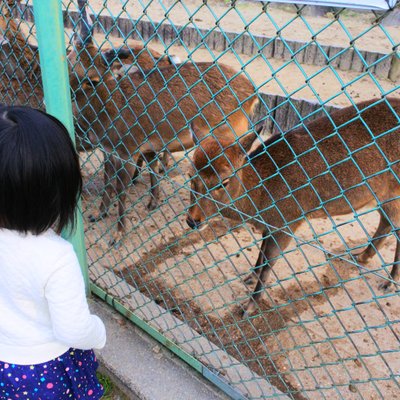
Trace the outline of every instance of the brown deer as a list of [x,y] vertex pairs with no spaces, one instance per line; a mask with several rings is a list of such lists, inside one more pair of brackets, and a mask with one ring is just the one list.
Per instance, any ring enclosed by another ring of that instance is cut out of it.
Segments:
[[[0,102],[4,102],[21,105],[29,104],[30,106],[38,108],[43,106],[43,91],[41,83],[39,58],[37,46],[31,44],[19,29],[19,25],[12,14],[12,11],[19,7],[19,2],[14,0],[2,0],[0,3],[0,68],[1,72],[0,79]],[[10,97],[10,88],[12,95]]]
[[[102,52],[103,59],[107,65],[111,66],[112,71],[116,74],[117,78],[121,78],[128,73],[138,70],[143,71],[148,71],[154,68],[160,68],[181,63],[181,61],[178,56],[162,54],[155,50],[136,41],[135,41],[126,46],[122,46],[116,49],[112,48]],[[114,161],[111,163],[106,163],[104,179],[107,179],[115,174],[115,169],[111,166]],[[135,183],[144,161],[143,157],[140,157],[134,174],[132,178],[132,182]],[[158,170],[164,170],[168,164],[168,153],[164,151],[161,164],[163,166]],[[83,10],[83,15],[85,15],[85,11]],[[105,188],[107,183],[105,182]]]
[[[150,161],[162,151],[175,152],[190,148],[194,145],[187,125],[192,122],[198,131],[207,134],[211,129],[215,129],[215,135],[225,134],[225,129],[219,129],[222,121],[226,122],[239,137],[248,130],[249,116],[258,100],[253,85],[243,74],[239,75],[235,70],[223,64],[204,62],[196,64],[188,63],[177,66],[173,65],[148,72],[135,71],[117,78],[104,64],[97,48],[93,45],[88,24],[81,24],[81,40],[76,43],[76,51],[70,54],[70,61],[75,67],[70,76],[71,85],[75,95],[75,115],[78,116],[82,134],[87,132],[91,143],[100,143],[106,152],[112,153],[120,165],[113,165],[117,174],[117,187],[119,210],[118,232],[122,233],[124,228],[125,190],[132,174],[130,163],[136,164],[141,156]],[[149,204],[149,208],[153,208],[158,196],[158,190],[155,172],[152,176],[152,199]],[[109,204],[110,194],[106,192],[101,207],[101,216],[106,215]]]
[[[391,272],[391,280],[396,281],[399,277],[400,248],[399,244],[400,204],[400,100],[395,98],[369,100],[336,111],[282,135],[273,136],[247,155],[246,153],[257,136],[253,131],[237,142],[233,139],[222,138],[207,138],[199,142],[193,156],[194,174],[191,185],[192,190],[191,203],[186,222],[193,228],[200,227],[206,219],[219,213],[234,220],[250,222],[263,231],[263,240],[254,271],[258,280],[246,309],[249,314],[255,309],[263,287],[278,256],[287,246],[291,238],[284,230],[288,227],[293,234],[305,218],[342,215],[355,212],[362,207],[372,204],[377,206],[380,216],[380,223],[369,245],[358,257],[359,261],[364,262],[374,255],[388,233],[393,231],[397,240],[393,266]],[[386,281],[379,286],[385,290],[390,288],[392,281]],[[194,139],[198,136],[194,126]]]

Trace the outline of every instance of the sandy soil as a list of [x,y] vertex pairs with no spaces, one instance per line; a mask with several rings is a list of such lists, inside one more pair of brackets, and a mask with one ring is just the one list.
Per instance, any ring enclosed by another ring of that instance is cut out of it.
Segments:
[[190,230],[184,220],[189,201],[189,192],[184,182],[189,160],[182,154],[176,154],[175,166],[170,169],[161,183],[162,201],[161,207],[150,213],[145,209],[148,199],[148,174],[144,173],[140,182],[130,190],[130,206],[126,236],[118,249],[109,245],[116,221],[115,209],[110,217],[96,224],[87,223],[87,215],[98,207],[102,185],[101,174],[95,173],[101,156],[96,152],[85,161],[87,187],[84,202],[88,250],[92,273],[100,287],[107,287],[107,281],[103,280],[101,271],[110,270],[169,310],[251,367],[262,376],[268,376],[272,383],[282,390],[291,392],[295,398],[363,399],[398,398],[398,381],[392,377],[400,367],[399,358],[396,352],[400,330],[398,322],[400,298],[394,293],[383,296],[377,287],[388,274],[381,267],[383,260],[389,264],[393,258],[395,242],[393,238],[388,238],[382,251],[366,265],[357,266],[347,251],[359,252],[377,225],[377,214],[368,212],[357,221],[350,215],[336,219],[334,230],[329,220],[317,219],[304,224],[274,269],[258,317],[242,320],[240,304],[247,299],[249,288],[243,282],[257,258],[260,234],[247,225],[231,231],[227,221],[213,220],[208,229],[199,232]]
[[[193,49],[176,45],[166,47],[161,41],[154,40],[147,44],[162,53],[178,55],[181,60],[204,61],[217,60],[242,70],[253,81],[256,88],[262,92],[312,100],[320,103],[327,102],[332,105],[346,106],[351,104],[351,100],[359,101],[381,96],[389,92],[391,96],[400,96],[399,84],[386,79],[377,79],[367,74],[361,77],[359,73],[326,67],[284,62],[276,59],[267,59],[262,56],[252,57],[229,50],[222,55],[218,52],[209,50],[204,46]],[[222,16],[220,26],[225,30],[238,32],[258,15],[254,22],[249,27],[250,33],[275,36],[278,27],[286,26],[281,35],[286,39],[311,41],[310,29],[314,28],[314,32],[322,30],[321,35],[317,36],[318,43],[335,45],[341,47],[350,46],[349,37],[345,34],[344,26],[352,37],[356,37],[365,32],[354,44],[358,49],[385,52],[391,51],[393,44],[400,42],[400,30],[390,28],[386,30],[393,43],[388,38],[379,25],[370,30],[373,13],[364,13],[358,14],[348,11],[337,21],[333,22],[332,18],[322,17],[312,17],[296,18],[291,5],[287,9],[272,7],[270,11],[270,19],[262,12],[261,5],[257,3],[238,4],[239,11],[231,10],[224,2],[214,1],[203,7],[194,15],[193,24],[199,27],[209,28],[215,26],[215,17]],[[103,15],[118,15],[136,18],[148,18],[154,21],[163,21],[165,11],[157,1],[150,2],[144,17],[142,11],[142,6],[133,1],[126,4],[126,12],[121,12],[121,2],[108,0],[106,9],[99,6],[104,2],[98,1],[90,1],[92,12],[97,12]],[[181,24],[187,23],[189,18],[199,6],[199,2],[190,1],[174,4],[166,21]],[[123,39],[96,35],[99,46],[105,40],[109,41],[109,46],[123,43]],[[128,45],[135,41],[125,40]],[[211,16],[211,9],[215,16]]]

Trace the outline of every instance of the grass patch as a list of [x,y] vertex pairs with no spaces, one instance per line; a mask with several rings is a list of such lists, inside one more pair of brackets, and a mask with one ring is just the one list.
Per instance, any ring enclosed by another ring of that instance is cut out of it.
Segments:
[[121,399],[125,398],[120,394],[120,392],[109,377],[98,372],[97,373],[97,377],[99,381],[102,385],[104,389],[104,393],[101,399],[104,400],[114,400]]

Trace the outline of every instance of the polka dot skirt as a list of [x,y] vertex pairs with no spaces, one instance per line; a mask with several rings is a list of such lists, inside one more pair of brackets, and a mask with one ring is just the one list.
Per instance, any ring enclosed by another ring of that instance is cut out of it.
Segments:
[[0,361],[0,400],[65,400],[89,399],[91,400],[100,399],[103,393],[103,389],[96,376],[96,372],[98,365],[94,352],[90,350],[86,351],[74,349],[70,350],[57,358],[45,363],[33,365],[18,365],[6,363]]

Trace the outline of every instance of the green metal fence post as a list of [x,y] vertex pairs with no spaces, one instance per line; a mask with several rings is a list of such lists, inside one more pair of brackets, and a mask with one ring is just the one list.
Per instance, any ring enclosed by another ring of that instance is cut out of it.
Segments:
[[[64,36],[64,28],[62,14],[61,0],[34,0],[33,2],[35,23],[37,31],[37,37],[39,48],[40,61],[46,108],[48,113],[58,118],[67,128],[74,142],[74,130],[67,61],[66,60],[66,48]],[[73,245],[78,256],[82,271],[85,280],[87,291],[89,291],[88,269],[84,241],[84,236],[83,223],[79,204],[79,210],[77,213],[77,220],[75,233],[67,238]]]

